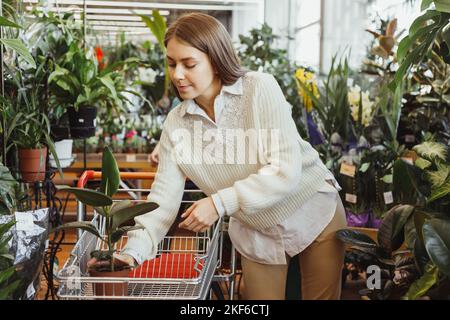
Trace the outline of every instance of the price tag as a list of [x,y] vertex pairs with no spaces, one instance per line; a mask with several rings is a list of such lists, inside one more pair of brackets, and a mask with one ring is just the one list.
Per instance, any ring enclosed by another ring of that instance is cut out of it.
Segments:
[[411,143],[415,142],[415,136],[410,134],[406,134],[408,135],[405,135],[405,142],[407,143]]
[[33,281],[28,287],[26,292],[27,296],[27,298],[32,298],[30,297],[34,296],[35,292],[36,292],[33,285]]
[[79,123],[83,123],[86,121],[82,118],[79,118],[78,121]]
[[384,199],[385,204],[390,204],[394,202],[393,199],[393,195],[391,191],[387,192],[385,192],[383,193]]
[[134,154],[127,154],[126,157],[126,161],[129,162],[135,162],[136,160],[136,155]]
[[340,173],[342,174],[353,178],[355,176],[356,170],[356,166],[347,164],[348,163],[342,162],[340,169]]
[[80,268],[74,265],[73,265],[66,268],[67,276],[68,276],[67,287],[70,290],[81,290],[80,274],[81,276]]
[[27,212],[17,212],[15,213],[16,223],[16,230],[21,231],[27,231],[32,230],[34,226],[32,213],[31,214]]
[[345,200],[350,203],[356,204],[357,202],[357,196],[353,194],[350,194],[346,193],[345,196]]

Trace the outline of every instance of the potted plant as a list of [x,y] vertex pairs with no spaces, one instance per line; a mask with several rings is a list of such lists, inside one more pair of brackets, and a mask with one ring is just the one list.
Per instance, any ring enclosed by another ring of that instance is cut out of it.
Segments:
[[129,63],[132,63],[136,59],[131,59],[110,65],[99,71],[98,62],[94,57],[94,53],[91,51],[86,52],[80,48],[79,44],[75,41],[71,45],[68,51],[55,66],[54,70],[50,75],[48,81],[50,89],[56,103],[67,108],[69,118],[70,130],[72,138],[87,138],[95,135],[97,108],[100,107],[109,110],[115,110],[117,115],[123,108],[123,104],[127,99],[123,93],[131,91],[126,90],[122,71],[117,69],[124,67]]
[[8,85],[9,93],[8,93],[12,100],[3,100],[6,109],[5,113],[10,121],[8,124],[8,144],[6,148],[7,153],[13,146],[17,148],[17,159],[19,159],[19,170],[23,181],[28,182],[42,181],[45,177],[48,149],[54,157],[58,168],[60,170],[59,162],[54,148],[54,144],[50,136],[50,123],[45,111],[45,107],[41,103],[42,93],[43,95],[41,77],[42,68],[25,70],[18,67],[11,67],[9,71]]
[[[107,264],[99,265],[95,265],[89,268],[90,277],[113,277],[118,278],[127,277],[130,268],[126,266],[119,267],[114,265],[113,255],[116,250],[115,244],[129,231],[138,229],[142,227],[123,225],[135,217],[152,211],[158,208],[158,204],[151,202],[146,202],[138,204],[133,204],[130,200],[126,200],[114,202],[112,198],[117,192],[119,187],[120,177],[118,167],[115,159],[109,147],[105,147],[103,151],[102,160],[102,174],[100,190],[94,190],[66,187],[62,187],[58,189],[73,193],[79,201],[86,205],[92,206],[105,220],[105,227],[103,235],[93,224],[86,222],[73,222],[62,225],[53,230],[80,228],[95,235],[107,248],[105,251],[99,250],[91,252],[91,256],[99,261],[105,261]],[[96,287],[96,295],[122,295],[127,292],[125,283],[119,286],[117,284],[112,287],[103,283],[99,283]]]
[[[383,271],[381,288],[370,290],[364,290],[363,294],[373,299],[403,298],[412,300],[427,297],[433,299],[450,299],[449,291],[450,285],[450,217],[449,213],[450,193],[450,165],[448,149],[445,145],[431,141],[427,141],[414,147],[417,156],[412,164],[400,159],[395,162],[393,179],[395,200],[397,205],[385,214],[380,228],[378,232],[378,242],[374,241],[362,233],[354,230],[341,230],[337,232],[339,238],[352,246],[350,250],[366,257],[366,265],[378,265]],[[404,250],[398,250],[402,245]]]

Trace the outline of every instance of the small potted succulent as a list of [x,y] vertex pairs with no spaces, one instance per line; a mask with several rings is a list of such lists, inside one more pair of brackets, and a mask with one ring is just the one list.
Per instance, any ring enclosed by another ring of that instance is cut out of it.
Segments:
[[[124,225],[130,220],[137,216],[150,212],[158,208],[158,204],[151,202],[146,202],[138,204],[134,204],[129,200],[113,201],[112,197],[115,195],[119,187],[120,177],[117,163],[109,147],[105,147],[103,152],[102,161],[102,175],[100,189],[95,190],[67,187],[62,187],[58,189],[73,193],[79,201],[86,205],[92,206],[105,220],[104,235],[93,224],[84,221],[72,222],[59,226],[55,230],[79,228],[96,235],[108,250],[98,250],[91,252],[91,257],[96,259],[99,263],[87,267],[91,277],[109,277],[118,278],[127,277],[129,272],[129,266],[120,266],[114,263],[115,244],[129,231],[138,229],[142,227]],[[107,283],[96,283],[95,290],[96,295],[114,296],[126,294],[127,283],[122,283],[109,286]]]

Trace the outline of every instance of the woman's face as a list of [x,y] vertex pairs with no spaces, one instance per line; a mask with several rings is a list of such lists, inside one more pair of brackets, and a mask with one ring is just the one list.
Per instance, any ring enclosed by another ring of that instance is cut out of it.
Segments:
[[177,89],[180,96],[183,100],[192,99],[203,96],[208,97],[213,95],[217,88],[218,78],[208,56],[208,55],[184,42],[180,41],[176,38],[172,38],[167,45],[167,55],[169,70],[169,76],[174,85]]

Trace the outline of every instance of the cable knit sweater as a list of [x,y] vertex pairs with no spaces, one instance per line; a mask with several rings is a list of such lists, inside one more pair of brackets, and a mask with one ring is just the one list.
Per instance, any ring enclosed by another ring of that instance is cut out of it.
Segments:
[[[316,193],[330,174],[311,145],[300,137],[291,115],[291,107],[273,76],[259,72],[249,72],[239,79],[241,90],[238,94],[226,94],[221,117],[218,124],[204,117],[188,113],[190,100],[183,101],[169,113],[164,123],[160,143],[160,160],[157,173],[148,200],[159,204],[159,208],[152,212],[135,218],[135,223],[144,229],[129,232],[127,245],[122,252],[131,255],[140,263],[155,256],[157,252],[157,246],[165,235],[176,218],[183,195],[185,180],[188,176],[205,194],[220,198],[226,213],[253,229],[259,230],[279,224],[291,215]],[[233,136],[243,132],[257,132],[257,143],[248,143],[242,148]]]

